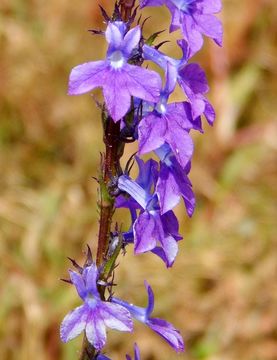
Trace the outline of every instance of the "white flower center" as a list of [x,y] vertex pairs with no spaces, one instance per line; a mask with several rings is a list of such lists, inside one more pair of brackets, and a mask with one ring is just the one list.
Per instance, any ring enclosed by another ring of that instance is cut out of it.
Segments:
[[161,114],[165,114],[166,112],[166,104],[164,102],[161,102],[157,103],[156,107],[156,111],[157,111]]
[[114,51],[111,56],[110,59],[111,66],[116,69],[118,69],[122,67],[124,63],[124,58],[123,53],[119,50],[115,51]]
[[195,0],[171,0],[172,3],[180,10],[184,12],[187,12],[189,8],[190,4]]
[[96,304],[97,306],[97,301],[92,294],[88,294],[85,300],[86,304],[92,309],[95,308]]

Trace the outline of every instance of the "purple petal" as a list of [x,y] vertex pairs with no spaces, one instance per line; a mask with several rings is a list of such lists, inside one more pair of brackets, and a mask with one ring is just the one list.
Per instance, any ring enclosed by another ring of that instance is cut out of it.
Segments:
[[153,319],[148,319],[147,325],[165,339],[169,344],[171,346],[175,349],[176,352],[183,352],[184,350],[184,343],[182,338],[178,330],[174,328],[171,324],[164,320],[155,318],[151,318]]
[[156,191],[158,196],[161,209],[161,214],[163,214],[172,209],[177,205],[180,199],[180,193],[179,188],[173,175],[169,168],[165,165],[161,163],[161,167],[158,182],[157,180]]
[[183,66],[188,63],[186,62],[192,57],[191,50],[187,41],[183,39],[180,40],[177,40],[177,42],[182,51],[182,58],[180,62],[180,65]]
[[96,360],[111,360],[111,359],[102,354],[98,354],[100,355],[97,355]]
[[200,94],[195,96],[193,94],[190,98],[191,105],[192,109],[192,113],[193,119],[197,119],[199,117],[204,113],[205,109],[205,100],[204,96]]
[[199,7],[197,8],[201,7],[202,13],[205,14],[211,14],[220,12],[222,8],[222,5],[221,0],[201,0],[203,1],[199,3]]
[[99,310],[101,316],[106,326],[112,329],[115,329],[121,331],[132,331],[133,329],[133,325],[131,317],[129,311],[123,307],[117,304],[107,302],[103,303],[102,301],[101,307]]
[[167,257],[163,248],[159,246],[158,246],[151,250],[152,254],[153,253],[159,257],[160,257],[163,262],[164,262],[167,267],[170,267],[168,263],[168,261]]
[[150,114],[142,119],[139,125],[138,131],[139,135],[139,153],[144,154],[156,149],[163,145],[165,141],[166,124],[165,120],[161,117],[157,116],[154,114]]
[[210,125],[213,125],[214,121],[216,116],[215,111],[213,107],[210,103],[210,102],[205,99],[204,102],[205,100],[205,107],[204,114],[207,120]]
[[99,298],[99,295],[97,287],[98,271],[98,270],[95,264],[91,264],[90,266],[84,268],[83,275],[83,276],[85,280],[87,292],[93,293],[94,297]]
[[171,267],[173,264],[177,255],[178,251],[178,245],[176,241],[171,235],[166,235],[161,241],[162,248],[163,248],[166,260],[166,265],[167,267]]
[[137,66],[126,64],[124,67],[124,69],[128,75],[128,81],[126,82],[126,86],[128,90],[131,95],[140,99],[150,102],[156,102],[159,100],[161,85],[162,87],[162,81],[159,74],[154,71],[150,70]]
[[60,331],[60,335],[61,339],[63,342],[67,342],[81,334],[84,331],[89,313],[89,308],[85,305],[81,305],[83,306],[78,307],[69,313],[63,320],[61,324]]
[[141,36],[141,31],[139,26],[136,26],[136,27],[132,29],[125,35],[122,49],[125,53],[130,55],[132,51],[138,44],[140,40]]
[[140,0],[140,6],[141,8],[147,6],[160,6],[164,4],[165,0]]
[[132,316],[134,318],[144,323],[147,321],[146,313],[146,309],[142,307],[137,306],[124,301],[118,298],[114,297],[112,297],[111,302],[119,305],[122,306],[127,309]]
[[119,48],[122,42],[123,38],[122,34],[120,30],[115,24],[110,22],[107,27],[105,34],[106,40],[109,44],[111,44],[113,48]]
[[184,168],[191,159],[193,152],[193,142],[190,136],[187,131],[178,126],[171,126],[169,131],[166,133],[166,137],[165,138],[167,142],[170,146],[174,154],[180,165]]
[[70,278],[72,282],[76,288],[77,291],[79,295],[82,299],[84,299],[87,293],[87,292],[84,281],[83,276],[78,273],[74,271],[70,270],[69,269]]
[[202,36],[198,30],[196,29],[195,24],[191,16],[184,15],[183,17],[182,24],[182,31],[185,39],[189,44],[189,46],[191,50],[191,55],[195,54],[198,50],[200,50],[203,44],[203,40]]
[[171,14],[172,18],[171,17],[170,32],[171,32],[175,31],[179,29],[181,24],[180,25],[181,16],[180,12],[170,1],[169,3],[168,1],[167,6]]
[[120,120],[128,111],[130,107],[131,97],[132,96],[148,101],[153,102],[157,101],[160,92],[161,82],[160,76],[156,72],[132,65],[126,64],[121,68],[117,69],[110,68],[108,76],[105,83],[103,91],[105,100],[108,110],[114,121]]
[[195,198],[194,193],[193,193],[191,184],[187,176],[182,169],[177,166],[175,166],[173,170],[173,174],[176,182],[178,185],[180,194],[182,195],[183,199],[184,200],[188,215],[191,217],[193,214],[195,207]]
[[148,296],[148,304],[146,310],[146,316],[149,317],[152,313],[154,309],[154,295],[153,291],[151,287],[145,279],[144,283]]
[[162,215],[161,217],[163,226],[165,233],[172,235],[174,238],[174,239],[178,241],[182,239],[182,237],[179,233],[179,225],[178,220],[173,211],[168,211],[168,212]]
[[149,193],[151,192],[151,188],[153,184],[156,180],[158,173],[158,164],[155,160],[151,159],[150,159],[145,162],[137,156],[135,158],[139,168],[139,174],[136,180],[136,181],[145,191]]
[[104,322],[101,317],[99,313],[99,309],[95,307],[94,311],[91,311],[87,320],[87,324],[85,329],[87,338],[90,343],[94,346],[96,350],[101,350],[105,344],[106,342],[106,331]]
[[168,57],[164,54],[153,47],[152,47],[148,45],[144,45],[143,48],[143,53],[144,59],[149,60],[159,65],[162,69],[166,70],[167,65],[169,57]]
[[73,68],[70,74],[69,81],[69,86],[68,95],[78,95],[83,94],[103,85],[107,77],[107,71],[108,63],[105,61],[97,61],[93,62],[90,62],[79,65]]
[[167,65],[166,72],[166,76],[165,74],[166,80],[165,87],[163,91],[168,97],[174,90],[177,82],[177,75],[178,75],[176,67],[168,62]]
[[142,206],[142,208],[146,209],[148,201],[150,200],[151,196],[135,181],[131,179],[127,176],[123,175],[119,177],[118,182],[118,188],[121,190],[126,192]]
[[153,216],[147,212],[145,212],[139,216],[134,224],[134,237],[135,253],[142,253],[148,251],[152,249],[156,246],[157,239],[156,232],[156,224],[155,220]]
[[195,94],[199,94],[197,93],[203,94],[208,92],[209,88],[205,72],[204,71],[199,65],[194,63],[190,63],[179,70],[179,75],[182,79],[180,81],[185,83],[185,88],[184,90],[190,94],[191,92]]
[[197,23],[197,27],[200,28],[203,33],[207,36],[213,38],[216,43],[222,47],[222,43],[223,31],[221,22],[215,16],[211,15],[200,15],[200,14],[195,16]]
[[135,343],[134,346],[134,353],[135,357],[134,360],[140,360],[140,353],[138,345]]
[[103,93],[106,105],[109,113],[115,122],[119,120],[124,117],[124,116],[128,111],[130,107],[131,101],[131,97],[128,91],[127,84],[129,76],[124,70],[125,67],[119,70],[110,68],[109,73],[109,80],[108,77],[103,89]]
[[167,117],[172,123],[175,122],[183,129],[188,130],[194,128],[194,119],[192,116],[192,111],[191,104],[187,102],[180,102],[176,103],[170,104],[168,106]]

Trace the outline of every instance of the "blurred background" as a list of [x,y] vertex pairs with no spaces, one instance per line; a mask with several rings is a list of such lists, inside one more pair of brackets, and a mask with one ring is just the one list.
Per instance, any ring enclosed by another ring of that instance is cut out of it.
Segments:
[[[221,15],[225,27],[224,49],[219,49],[207,38],[204,48],[195,58],[207,72],[211,88],[209,97],[216,109],[217,119],[213,129],[205,125],[205,134],[193,136],[196,144],[191,175],[198,206],[192,219],[187,219],[182,203],[177,210],[184,238],[174,267],[167,271],[159,259],[147,254],[134,257],[131,248],[121,260],[115,279],[118,284],[116,295],[143,307],[147,298],[142,281],[147,278],[156,293],[155,317],[165,317],[181,330],[186,342],[186,353],[178,355],[154,333],[137,323],[135,335],[109,331],[107,353],[114,360],[122,360],[126,352],[132,354],[134,341],[140,344],[143,360],[201,359],[214,360],[277,360],[277,265],[276,206],[277,186],[277,8],[275,0],[224,0],[224,9]],[[0,359],[76,360],[81,343],[81,336],[64,346],[59,340],[59,325],[66,313],[80,303],[73,287],[61,282],[70,266],[67,255],[83,263],[86,243],[95,251],[98,220],[96,205],[97,187],[91,176],[97,176],[100,150],[102,150],[100,116],[91,96],[70,97],[66,95],[68,76],[72,67],[84,62],[99,59],[106,53],[104,40],[87,32],[90,28],[103,28],[96,1],[34,0],[1,0],[0,9],[0,279]],[[153,14],[145,28],[146,34],[168,27],[170,17],[166,8],[144,10],[144,16]],[[160,38],[173,40],[161,48],[177,57],[181,54],[173,42],[181,36],[177,33],[169,35],[167,31]],[[102,6],[111,11],[113,0],[100,0]],[[124,161],[136,148],[130,147]],[[175,99],[182,100],[181,92],[177,91]]]

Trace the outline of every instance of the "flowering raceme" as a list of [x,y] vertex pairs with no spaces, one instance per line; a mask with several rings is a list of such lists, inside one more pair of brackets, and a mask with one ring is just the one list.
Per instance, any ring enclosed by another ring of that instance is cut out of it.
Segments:
[[[84,63],[74,67],[70,74],[68,94],[75,95],[87,93],[100,86],[104,92],[101,118],[105,151],[101,156],[98,205],[100,215],[96,261],[92,260],[90,249],[86,263],[82,268],[73,260],[76,271],[70,270],[70,283],[74,285],[83,304],[68,314],[62,322],[60,332],[61,340],[67,342],[84,332],[84,338],[80,360],[111,360],[102,350],[106,342],[106,328],[127,332],[133,331],[133,317],[161,336],[176,352],[184,352],[184,343],[181,334],[173,325],[162,319],[152,317],[154,306],[154,294],[149,284],[145,280],[145,286],[148,296],[148,306],[144,308],[126,302],[114,295],[114,276],[119,254],[124,252],[133,244],[135,255],[150,252],[160,258],[167,267],[172,267],[178,253],[178,243],[181,239],[178,220],[174,213],[175,208],[182,198],[188,217],[192,216],[195,209],[195,198],[189,177],[194,149],[192,131],[203,132],[201,117],[205,117],[210,125],[215,121],[215,111],[206,96],[209,88],[205,72],[197,63],[191,62],[193,56],[203,46],[203,35],[210,37],[218,44],[222,44],[222,25],[214,15],[221,10],[221,0],[139,0],[140,8],[166,5],[172,16],[169,31],[181,29],[182,38],[176,42],[184,54],[178,60],[159,50],[163,43],[155,44],[161,30],[147,37],[144,30],[145,24],[141,15],[137,17],[139,8],[135,6],[135,0],[122,0],[116,3],[112,16],[108,16],[105,10],[100,6],[106,27],[105,31],[92,30],[93,34],[103,34],[108,45],[106,59]],[[130,214],[130,224],[113,224],[112,218],[116,208],[127,208]],[[137,141],[138,147],[137,156],[131,156],[123,168],[121,161],[127,143]],[[184,93],[184,101],[173,102],[169,99],[178,85]],[[139,348],[135,343],[133,360],[141,360]],[[148,67],[149,62],[158,65],[163,76]],[[138,168],[138,176],[134,179],[132,175],[132,167],[135,163]],[[148,160],[142,160],[147,153]],[[126,354],[126,360],[132,359]]]

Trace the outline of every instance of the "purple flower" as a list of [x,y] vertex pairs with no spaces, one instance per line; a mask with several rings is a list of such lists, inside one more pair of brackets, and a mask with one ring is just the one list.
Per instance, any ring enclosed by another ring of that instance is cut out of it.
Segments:
[[148,326],[154,331],[164,338],[175,350],[176,352],[180,352],[184,351],[184,343],[179,331],[173,327],[173,325],[166,321],[162,319],[156,318],[152,318],[151,315],[154,309],[154,294],[149,284],[145,280],[145,287],[148,294],[148,304],[146,308],[141,307],[130,304],[122,300],[115,297],[112,298],[112,302],[125,307],[131,314],[135,319],[143,323]]
[[183,53],[183,57],[179,60],[169,57],[152,47],[147,45],[143,45],[143,54],[145,59],[153,61],[165,71],[167,70],[169,63],[173,68],[171,71],[171,77],[175,78],[186,95],[190,102],[192,110],[192,115],[194,122],[193,128],[202,132],[201,122],[199,118],[200,115],[204,114],[209,124],[212,125],[215,118],[215,112],[212,106],[206,98],[205,95],[209,90],[207,79],[204,70],[196,63],[187,63],[192,54],[191,51],[187,45],[186,41],[182,40],[177,42],[182,49]]
[[[140,352],[138,347],[136,343],[134,345],[134,360],[138,360],[142,359],[140,357]],[[126,355],[126,360],[132,360],[131,357],[132,356]]]
[[74,284],[79,295],[84,302],[84,304],[76,308],[65,317],[61,325],[60,331],[60,335],[63,342],[66,342],[74,338],[85,331],[88,341],[94,346],[96,350],[100,350],[105,345],[106,339],[106,327],[107,327],[121,331],[132,331],[133,327],[132,321],[129,312],[123,307],[113,303],[102,301],[98,292],[97,287],[98,270],[95,264],[89,266],[84,268],[82,274],[69,270],[71,282]]
[[170,29],[172,31],[176,30],[180,28],[182,31],[184,38],[188,43],[194,54],[202,47],[203,43],[202,35],[205,35],[213,39],[218,45],[222,46],[222,39],[223,31],[221,22],[213,15],[221,11],[221,0],[140,0],[141,7],[148,6],[159,6],[165,4],[171,12],[172,18]]
[[69,82],[69,89],[68,93],[71,95],[79,95],[90,91],[98,87],[102,87],[105,101],[108,111],[114,121],[120,120],[129,110],[132,96],[145,100],[153,102],[158,101],[161,85],[161,81],[160,77],[156,72],[133,65],[127,63],[132,56],[133,52],[138,46],[141,36],[141,31],[138,25],[126,33],[126,25],[122,22],[118,22],[109,23],[105,33],[106,39],[109,45],[106,60],[90,62],[77,66],[71,71]]
[[161,94],[159,102],[154,106],[153,110],[143,117],[138,127],[139,141],[139,153],[144,154],[157,149],[167,143],[171,148],[180,165],[184,168],[191,159],[193,152],[193,142],[188,132],[193,128],[194,122],[191,113],[191,107],[189,103],[185,102],[167,104],[168,98],[174,89],[176,81],[175,76],[176,74],[174,66],[167,62],[166,81],[165,87]]
[[[173,212],[169,210],[166,214],[161,214],[157,194],[150,194],[151,185],[155,184],[154,177],[155,171],[151,170],[150,164],[155,167],[157,163],[153,160],[149,160],[144,166],[143,160],[137,160],[140,164],[140,174],[139,179],[141,182],[143,172],[148,176],[144,176],[144,188],[137,182],[124,175],[119,177],[118,186],[120,189],[128,194],[140,205],[141,211],[137,217],[133,217],[133,233],[127,236],[133,235],[135,253],[137,254],[152,251],[164,261],[167,267],[172,266],[178,251],[177,241],[183,238],[178,233],[178,222]],[[131,208],[129,209],[134,210],[133,200],[131,200],[130,207],[126,201],[125,206]],[[144,172],[144,167],[148,170]]]
[[192,216],[194,211],[195,205],[195,198],[194,194],[192,190],[192,185],[187,175],[190,169],[190,163],[186,166],[185,170],[182,169],[168,145],[164,145],[155,151],[161,160],[160,165],[160,170],[156,186],[156,192],[158,196],[159,201],[162,215],[163,214],[174,208],[179,202],[181,197],[183,198],[187,211],[188,215]]

